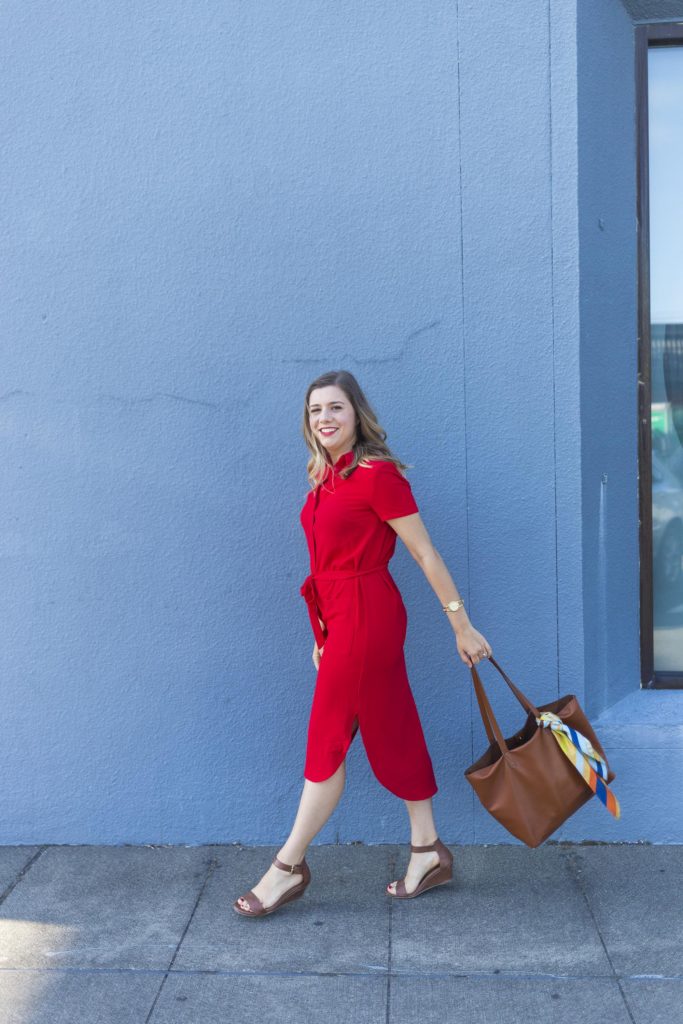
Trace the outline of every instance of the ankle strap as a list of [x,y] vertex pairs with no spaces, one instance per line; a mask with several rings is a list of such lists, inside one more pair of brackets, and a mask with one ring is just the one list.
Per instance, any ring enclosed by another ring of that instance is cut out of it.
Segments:
[[276,856],[275,856],[272,863],[281,869],[290,873],[291,874],[297,870],[302,868],[305,862],[305,858],[298,864],[293,865],[289,865],[282,861]]
[[411,843],[411,851],[416,852],[425,852],[435,850],[437,849],[440,843],[440,839],[438,837],[432,844],[421,846],[416,846]]

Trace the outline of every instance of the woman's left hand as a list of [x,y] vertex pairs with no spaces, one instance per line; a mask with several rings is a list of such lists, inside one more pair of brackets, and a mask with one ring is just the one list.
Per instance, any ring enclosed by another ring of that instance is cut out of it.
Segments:
[[492,649],[485,637],[470,624],[456,634],[456,644],[461,658],[465,664],[469,667],[492,654]]

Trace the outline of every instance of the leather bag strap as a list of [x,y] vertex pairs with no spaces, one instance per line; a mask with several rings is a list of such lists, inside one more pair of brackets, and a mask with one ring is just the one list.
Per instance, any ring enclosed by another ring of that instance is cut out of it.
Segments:
[[[472,674],[473,683],[483,723],[490,743],[496,742],[502,754],[507,753],[508,748],[492,709],[485,690],[478,673],[476,665],[471,665],[470,669]],[[540,713],[530,700],[514,684],[491,654],[488,659],[500,673],[525,711],[532,713],[536,718],[540,717]]]

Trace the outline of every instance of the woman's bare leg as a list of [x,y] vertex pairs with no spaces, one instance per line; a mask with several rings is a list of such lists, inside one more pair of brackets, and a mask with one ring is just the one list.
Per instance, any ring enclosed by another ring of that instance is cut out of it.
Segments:
[[[287,864],[293,865],[301,862],[311,841],[328,820],[338,803],[345,785],[345,760],[333,775],[322,782],[312,782],[306,779],[304,785],[298,809],[291,832],[285,843],[277,852],[278,858]],[[260,899],[265,908],[273,904],[286,890],[301,882],[302,876],[301,872],[287,873],[272,864],[252,891]],[[237,902],[243,909],[248,909],[247,903],[240,897]]]
[[[411,832],[411,843],[417,846],[430,845],[437,839],[438,835],[433,816],[432,797],[418,801],[405,801],[410,820]],[[415,853],[411,851],[411,856],[405,877],[405,886],[408,893],[412,892],[428,869],[439,863],[438,851]],[[396,889],[396,881],[389,884],[388,888],[393,894]]]

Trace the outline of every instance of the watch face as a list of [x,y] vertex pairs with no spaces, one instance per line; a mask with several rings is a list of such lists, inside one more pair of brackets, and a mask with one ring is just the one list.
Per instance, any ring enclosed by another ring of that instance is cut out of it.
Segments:
[[455,611],[459,607],[459,603],[456,601],[451,601],[448,606],[451,610]]

